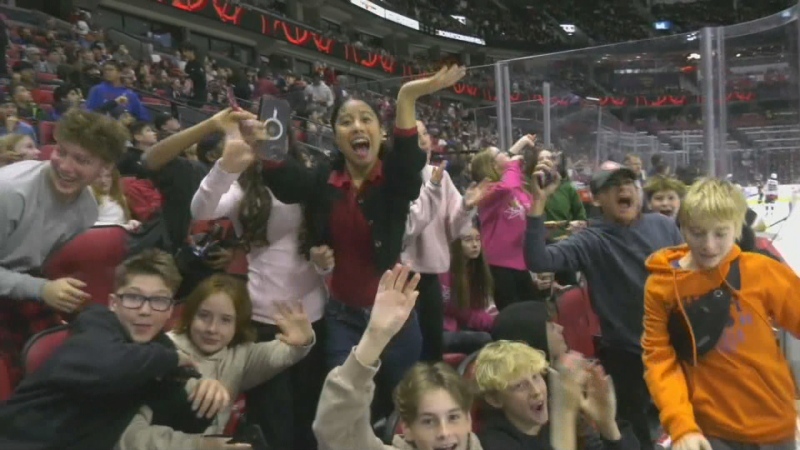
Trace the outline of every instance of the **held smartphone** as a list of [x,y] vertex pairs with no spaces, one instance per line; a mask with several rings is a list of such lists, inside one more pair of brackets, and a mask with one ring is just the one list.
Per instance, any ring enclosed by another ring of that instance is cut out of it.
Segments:
[[289,104],[284,100],[265,95],[260,99],[258,120],[263,123],[266,132],[265,138],[257,143],[257,153],[260,159],[274,161],[283,161],[287,156],[289,142],[288,135],[291,131],[290,124],[290,118],[291,110]]

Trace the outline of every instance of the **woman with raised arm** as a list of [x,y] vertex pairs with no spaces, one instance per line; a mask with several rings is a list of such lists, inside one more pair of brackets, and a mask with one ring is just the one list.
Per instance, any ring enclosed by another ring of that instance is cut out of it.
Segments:
[[[306,248],[323,245],[329,246],[333,254],[333,267],[330,285],[330,298],[325,311],[327,334],[325,349],[328,368],[336,367],[344,362],[365,331],[382,271],[390,268],[399,260],[410,205],[419,195],[422,183],[420,174],[426,163],[426,154],[418,146],[415,106],[419,98],[453,85],[465,75],[465,67],[445,67],[433,76],[409,82],[400,88],[397,100],[392,150],[385,149],[380,118],[376,110],[364,101],[351,97],[337,101],[333,108],[331,121],[338,150],[330,163],[323,163],[311,168],[290,160],[277,164],[265,163],[264,180],[277,199],[285,203],[301,203],[306,207],[308,216]],[[379,383],[383,389],[379,399],[378,413],[389,413],[389,391],[398,383],[404,372],[419,359],[421,346],[420,332],[416,317],[412,316],[409,322],[386,349]]]
[[[300,301],[320,340],[307,356],[289,369],[247,391],[248,420],[261,426],[269,444],[276,449],[315,448],[316,444],[310,431],[325,374],[323,311],[327,296],[322,277],[300,249],[305,225],[303,206],[280,203],[266,186],[261,175],[262,169],[253,147],[258,134],[247,120],[244,128],[236,122],[225,123],[223,127],[226,139],[221,158],[214,164],[192,199],[191,210],[194,219],[211,220],[226,217],[230,219],[247,252],[248,271],[247,288],[253,305],[251,322],[257,334],[257,342],[273,341],[280,331],[275,321],[278,305],[291,301]],[[301,163],[308,161],[290,137],[288,156]]]

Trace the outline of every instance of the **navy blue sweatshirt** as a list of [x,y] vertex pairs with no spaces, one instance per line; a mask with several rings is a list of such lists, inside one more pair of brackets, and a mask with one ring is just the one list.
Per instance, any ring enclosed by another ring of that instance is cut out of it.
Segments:
[[8,401],[0,406],[0,449],[109,450],[114,447],[132,418],[154,389],[162,385],[156,380],[174,373],[179,364],[176,349],[167,347],[169,338],[162,334],[158,339],[168,341],[143,344],[131,342],[114,313],[101,305],[92,305],[79,315],[71,327],[71,334],[60,348],[35,372],[25,377]]
[[654,252],[663,248],[681,244],[683,239],[674,221],[660,214],[648,213],[629,226],[625,226],[604,220],[592,221],[589,227],[559,242],[547,245],[545,240],[547,236],[543,217],[528,217],[524,254],[528,269],[535,273],[567,271],[581,271],[588,281],[592,305],[600,320],[604,345],[641,354],[640,338],[643,332],[643,319],[644,287],[648,274],[645,265],[646,258]]

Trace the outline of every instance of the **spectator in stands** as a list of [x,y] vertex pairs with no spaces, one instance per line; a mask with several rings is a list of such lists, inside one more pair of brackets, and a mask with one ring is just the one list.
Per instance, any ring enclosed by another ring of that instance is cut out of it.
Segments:
[[[276,339],[255,344],[256,333],[250,324],[252,305],[244,282],[229,275],[218,274],[206,279],[187,297],[176,330],[168,334],[178,350],[190,356],[197,364],[201,375],[218,380],[227,387],[230,397],[234,399],[241,393],[271,378],[304,358],[315,343],[315,334],[301,304],[279,304],[274,317],[279,331]],[[145,405],[138,412],[121,439],[121,450],[131,450],[156,448],[185,449],[234,449],[239,447],[225,444],[231,438],[214,438],[209,436],[223,434],[230,416],[230,405],[217,414],[208,428],[199,433],[186,433],[169,427],[170,418],[156,417],[150,405]],[[238,444],[247,450],[251,447],[246,444]]]
[[327,111],[333,105],[335,98],[330,88],[322,79],[319,75],[316,75],[313,80],[312,84],[308,85],[305,90],[305,93],[309,100],[312,110],[320,111],[324,116]]
[[264,95],[269,95],[275,97],[280,97],[281,93],[272,79],[267,67],[262,67],[259,71],[254,93],[254,99],[258,99]]
[[[741,252],[734,242],[744,224],[747,203],[741,191],[732,184],[721,180],[708,178],[695,183],[686,194],[679,215],[687,245],[661,250],[650,257],[646,265],[651,273],[646,285],[643,345],[647,385],[660,412],[662,424],[673,440],[675,449],[715,449],[742,446],[794,449],[796,445],[795,385],[791,370],[775,337],[774,327],[784,328],[795,336],[800,335],[800,305],[795,301],[800,285],[800,278],[788,266],[761,255]],[[719,290],[729,291],[720,297]],[[709,312],[696,314],[701,308]]]
[[54,91],[54,101],[53,120],[58,120],[68,109],[79,107],[83,104],[84,100],[81,90],[75,86],[70,84],[64,84],[57,87]]
[[[115,290],[108,300],[110,306],[90,305],[84,309],[70,327],[70,335],[63,344],[36,372],[27,375],[9,400],[0,407],[0,448],[110,449],[115,447],[127,426],[142,404],[158,405],[157,414],[176,420],[180,418],[198,428],[210,420],[198,417],[198,412],[212,417],[228,404],[229,396],[224,386],[216,380],[180,380],[178,368],[193,368],[195,363],[190,356],[178,351],[162,330],[170,317],[174,303],[173,294],[180,283],[180,276],[171,256],[163,252],[150,249],[130,258],[119,267],[115,275]],[[35,419],[47,416],[48,420]]]
[[[103,71],[104,81],[101,83],[91,88],[86,103],[86,108],[92,111],[105,112],[110,112],[113,116],[118,117],[127,112],[138,120],[145,122],[150,122],[150,113],[141,103],[139,95],[123,85],[121,74],[122,67],[119,63],[113,60],[109,60],[103,66]],[[110,105],[110,102],[116,102],[116,105]]]
[[95,64],[103,65],[112,58],[107,52],[106,45],[102,42],[97,41],[93,43],[90,47]]
[[[643,187],[647,178],[640,156],[633,154],[629,154],[625,156],[623,164],[631,170],[636,176],[636,183],[640,196],[644,199]],[[642,200],[640,205],[644,208],[643,212],[647,210],[647,203]]]
[[196,46],[188,41],[180,45],[180,53],[186,64],[183,70],[188,76],[192,83],[192,96],[189,102],[191,106],[199,108],[203,107],[208,102],[206,71],[202,61],[198,58]]
[[443,362],[433,364],[419,363],[406,372],[393,394],[395,409],[399,414],[405,434],[394,436],[391,446],[386,446],[374,435],[370,422],[370,404],[373,400],[381,356],[385,357],[392,338],[402,333],[414,309],[417,277],[408,280],[409,269],[398,266],[382,276],[368,321],[367,330],[349,353],[345,361],[330,372],[327,377],[314,423],[314,432],[322,448],[371,450],[404,449],[432,450],[445,448],[459,450],[481,450],[481,444],[471,431],[472,421],[470,415],[472,396],[470,388],[461,376]]
[[120,225],[130,231],[134,231],[140,227],[140,222],[132,219],[130,210],[123,189],[120,174],[117,168],[104,168],[99,178],[92,186],[92,192],[98,204],[98,217],[95,225]]
[[37,134],[32,126],[19,118],[16,104],[10,99],[2,99],[2,104],[0,104],[0,121],[3,125],[0,129],[0,136],[4,136],[10,134],[19,134],[28,136],[37,143]]
[[24,344],[33,334],[60,323],[57,312],[72,313],[88,300],[82,281],[71,278],[47,280],[37,275],[50,252],[70,238],[91,227],[98,217],[97,204],[87,188],[99,177],[103,169],[111,166],[120,156],[124,147],[127,133],[117,122],[97,114],[81,110],[73,110],[66,114],[57,125],[55,136],[59,146],[49,162],[25,161],[3,167],[0,171],[0,210],[3,216],[0,225],[0,350],[19,368],[19,354]]
[[36,144],[30,136],[21,134],[9,134],[0,138],[0,154],[3,154],[6,164],[24,160],[34,160],[38,159],[41,153]]
[[[314,265],[304,257],[301,246],[306,223],[302,206],[281,203],[265,185],[261,175],[261,163],[254,152],[255,134],[240,130],[239,124],[231,122],[226,132],[224,151],[218,163],[213,164],[194,196],[191,207],[194,219],[211,220],[229,217],[247,252],[248,270],[248,288],[253,304],[253,312],[246,314],[257,334],[257,342],[273,341],[281,332],[279,317],[281,303],[300,301],[320,340],[308,356],[286,372],[279,374],[267,382],[251,385],[246,395],[249,421],[261,425],[268,442],[274,449],[317,448],[310,431],[326,370],[324,349],[325,325],[322,319],[327,293],[320,273],[330,269],[333,260]],[[302,163],[303,155],[290,137],[289,157]],[[317,249],[311,249],[313,261]]]
[[[475,381],[481,396],[489,410],[483,412],[485,422],[479,435],[483,450],[526,450],[535,448],[592,449],[639,449],[638,443],[630,431],[623,433],[615,419],[616,404],[610,379],[599,365],[592,366],[576,353],[563,354],[557,361],[561,363],[551,380],[557,377],[560,382],[546,384],[549,364],[546,352],[531,347],[526,343],[501,340],[489,344],[480,351],[474,366]],[[509,309],[524,305],[520,303],[508,307]],[[553,390],[552,400],[548,395],[548,390]]]
[[674,219],[678,217],[682,199],[686,191],[686,186],[680,181],[674,178],[655,175],[649,178],[644,188],[645,197],[648,204],[648,209]]
[[128,127],[131,139],[130,143],[125,152],[117,163],[117,166],[122,176],[132,176],[138,178],[148,178],[148,174],[146,169],[143,164],[144,153],[152,147],[158,142],[156,134],[152,126],[144,122],[136,122]]
[[495,289],[493,298],[499,310],[518,301],[532,300],[535,296],[533,284],[525,263],[521,244],[524,238],[525,228],[524,212],[530,207],[531,197],[525,187],[526,179],[522,166],[523,162],[521,152],[527,147],[535,145],[535,136],[525,135],[516,142],[509,151],[510,156],[495,147],[491,147],[476,155],[471,164],[472,180],[477,181],[488,180],[495,183],[491,193],[478,205],[478,214],[481,226],[482,247],[493,276]]
[[529,270],[536,273],[566,271],[581,271],[588,281],[593,305],[601,323],[602,341],[599,356],[605,370],[613,377],[619,407],[618,416],[631,423],[643,450],[652,449],[653,444],[647,419],[650,402],[649,394],[644,383],[640,340],[642,332],[643,307],[641,302],[646,276],[644,262],[648,255],[660,249],[680,244],[683,240],[675,222],[659,214],[641,214],[641,198],[635,183],[639,178],[635,172],[614,162],[604,163],[594,174],[591,181],[592,194],[603,215],[601,219],[585,230],[553,244],[547,244],[543,213],[546,200],[559,187],[560,177],[551,162],[543,161],[536,167],[534,176],[544,177],[548,172],[554,176],[554,182],[542,188],[538,183],[530,183],[529,187],[534,200],[528,214],[527,235],[525,239],[525,259]]
[[170,114],[163,113],[156,116],[153,123],[157,134],[158,134],[159,140],[161,140],[171,135],[181,131],[182,127],[179,118],[176,117]]
[[35,89],[39,86],[35,79],[35,69],[32,63],[21,60],[14,64],[13,69],[13,85],[18,85],[20,84],[31,90]]
[[164,200],[163,211],[165,223],[172,245],[177,248],[185,244],[191,221],[190,204],[203,179],[208,173],[208,167],[203,163],[183,156],[189,148],[208,138],[214,138],[218,145],[223,145],[224,140],[221,134],[225,129],[244,120],[252,118],[252,114],[242,111],[234,111],[229,108],[194,126],[179,132],[157,143],[144,156],[144,165],[155,185],[162,194]]
[[38,121],[48,121],[52,119],[49,114],[38,106],[34,101],[30,90],[20,83],[12,88],[12,99],[17,109],[18,116],[27,121],[35,122]]
[[53,48],[47,51],[47,58],[45,61],[41,61],[36,68],[38,72],[50,74],[54,75],[58,74],[61,67],[64,61],[63,54],[61,50],[56,48]]
[[[426,152],[428,163],[422,171],[423,186],[419,198],[412,203],[406,230],[404,249],[401,259],[404,263],[410,264],[414,271],[421,274],[421,279],[419,284],[420,298],[416,305],[423,341],[421,360],[426,361],[440,361],[443,354],[443,331],[444,307],[439,276],[449,270],[451,236],[458,236],[465,226],[469,225],[475,213],[475,206],[490,192],[490,185],[487,181],[471,187],[463,198],[450,179],[445,169],[447,161],[442,161],[435,165],[430,164],[432,145],[425,124],[417,120],[417,128],[420,148]],[[430,207],[425,205],[430,194],[439,201],[432,201]]]
[[493,280],[482,251],[480,233],[476,225],[470,225],[462,230],[458,239],[451,243],[450,248],[451,259],[449,272],[441,275],[442,295],[444,306],[444,348],[446,353],[463,353],[470,354],[479,349],[492,340],[490,333],[494,324],[494,312],[492,306]]
[[[419,196],[421,185],[420,173],[425,166],[426,154],[419,149],[415,109],[418,99],[454,84],[465,75],[465,69],[454,66],[442,70],[432,77],[415,80],[405,84],[398,93],[393,149],[380,158],[385,144],[377,111],[366,102],[352,97],[334,106],[331,121],[339,151],[330,164],[322,163],[310,168],[289,159],[275,168],[268,166],[263,178],[279,201],[290,204],[303,203],[309,216],[307,246],[327,245],[333,250],[335,261],[330,283],[331,292],[325,313],[328,335],[326,354],[328,367],[335,367],[343,362],[366,329],[365,308],[370,308],[379,282],[379,273],[394,264],[400,256],[410,203]],[[406,370],[418,360],[421,348],[421,338],[416,318],[412,318],[402,333],[395,337],[385,355],[382,369],[382,393],[376,405],[376,418],[389,413],[388,393],[398,382]]]

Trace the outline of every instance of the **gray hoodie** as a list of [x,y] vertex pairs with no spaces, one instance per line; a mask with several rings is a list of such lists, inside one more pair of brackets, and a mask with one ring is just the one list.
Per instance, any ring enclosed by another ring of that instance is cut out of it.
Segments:
[[644,214],[629,227],[604,220],[593,221],[588,228],[554,244],[547,245],[545,241],[547,234],[542,217],[528,217],[524,254],[528,269],[534,273],[568,271],[581,271],[587,279],[593,307],[600,320],[604,344],[636,353],[641,353],[640,339],[643,332],[644,300],[644,287],[648,274],[645,265],[646,258],[654,252],[663,248],[681,244],[683,240],[675,221],[659,214]]

